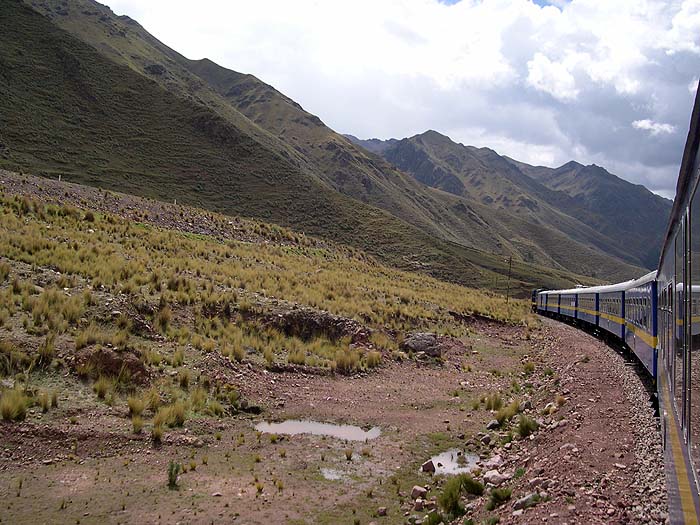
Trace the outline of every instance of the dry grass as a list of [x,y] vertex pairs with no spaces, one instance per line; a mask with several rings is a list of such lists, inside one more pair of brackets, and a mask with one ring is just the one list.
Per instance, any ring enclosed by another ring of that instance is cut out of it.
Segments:
[[28,397],[19,389],[9,389],[4,391],[0,397],[0,414],[5,421],[16,421],[23,420],[26,416],[26,410],[30,401]]

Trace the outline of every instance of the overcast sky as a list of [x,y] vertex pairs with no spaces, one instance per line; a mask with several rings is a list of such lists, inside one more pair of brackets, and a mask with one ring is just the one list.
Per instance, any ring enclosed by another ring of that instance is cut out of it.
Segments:
[[129,15],[166,44],[193,60],[207,57],[228,68],[255,75],[292,98],[337,131],[365,138],[401,138],[434,129],[461,143],[487,147],[528,163],[557,166],[571,159],[601,165],[625,179],[642,184],[662,195],[672,198],[700,70],[700,0],[670,1],[624,0],[536,0],[444,0],[251,0],[247,1],[201,0],[106,0],[116,13]]

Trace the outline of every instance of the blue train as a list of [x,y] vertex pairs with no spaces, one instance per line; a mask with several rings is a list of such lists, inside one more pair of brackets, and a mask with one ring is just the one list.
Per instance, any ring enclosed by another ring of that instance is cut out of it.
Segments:
[[676,194],[657,270],[637,279],[611,285],[560,290],[534,290],[532,295],[533,311],[588,329],[602,337],[624,346],[636,355],[656,385],[661,418],[669,496],[669,516],[672,524],[700,524],[700,226],[700,91],[697,92],[676,189]]

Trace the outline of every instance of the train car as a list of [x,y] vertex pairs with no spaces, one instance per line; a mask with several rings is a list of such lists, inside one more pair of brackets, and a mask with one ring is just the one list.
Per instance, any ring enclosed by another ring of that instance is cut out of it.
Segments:
[[657,376],[657,285],[656,280],[657,272],[654,271],[632,282],[625,291],[625,342],[655,380]]
[[569,317],[575,320],[577,316],[578,300],[578,294],[576,289],[571,290],[562,290],[559,294],[559,314],[562,316]]
[[623,342],[625,339],[625,291],[631,283],[626,282],[612,285],[597,287],[595,291],[598,297],[598,315],[599,319],[598,326],[601,330],[618,338]]
[[[538,294],[538,313],[599,327],[598,332],[626,346],[635,354],[656,383],[662,427],[669,506],[669,520],[671,524],[700,524],[700,354],[700,90],[696,96],[669,223],[665,234],[657,271],[633,281],[609,286],[580,289],[574,293],[568,290],[543,291]],[[563,298],[564,316],[559,315]],[[571,303],[570,292],[575,295],[575,304]],[[576,315],[571,318],[572,306]]]
[[599,322],[599,311],[598,294],[589,288],[587,289],[584,288],[579,290],[578,299],[578,313],[577,317],[580,321],[588,324],[592,326],[598,326]]

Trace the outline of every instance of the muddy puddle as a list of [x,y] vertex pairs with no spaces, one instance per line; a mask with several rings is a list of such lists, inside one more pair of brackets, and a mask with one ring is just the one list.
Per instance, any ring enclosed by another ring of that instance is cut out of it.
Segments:
[[466,454],[458,449],[451,449],[434,456],[430,458],[434,465],[436,474],[448,474],[453,475],[465,473],[469,473],[476,465],[479,460],[479,456],[474,454]]
[[279,423],[271,422],[262,422],[256,425],[255,429],[261,432],[289,435],[308,434],[327,436],[350,441],[366,441],[380,437],[381,431],[379,427],[374,427],[366,431],[360,427],[351,425],[341,425],[305,420],[287,420]]

